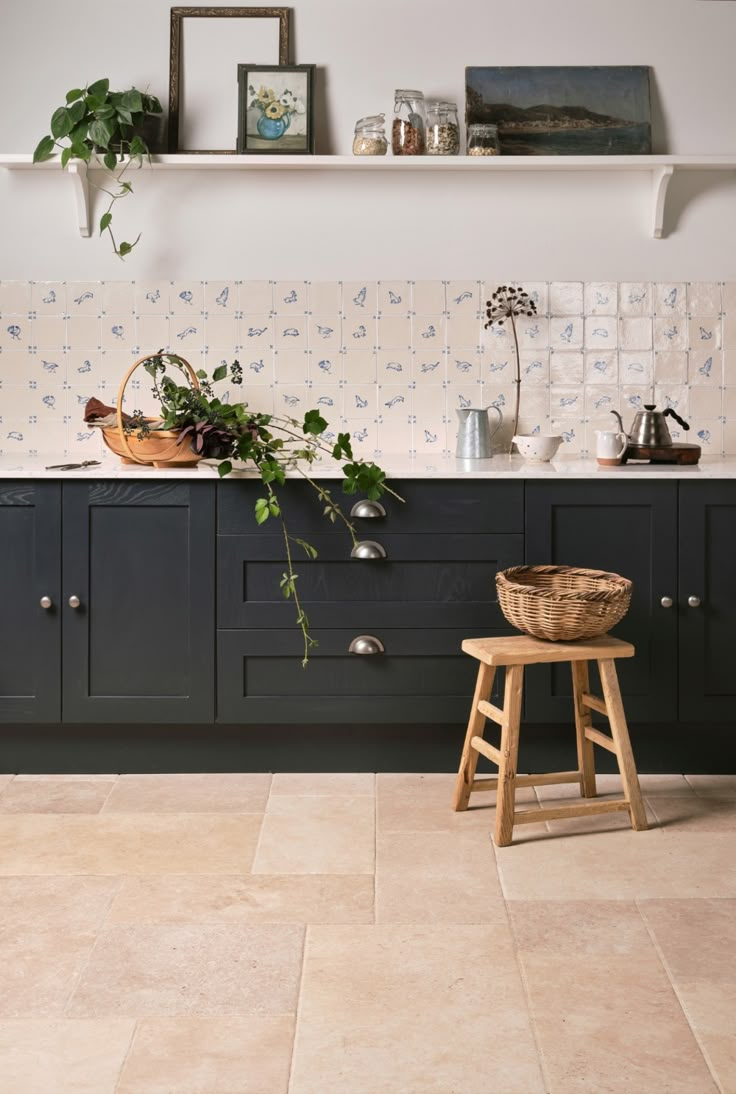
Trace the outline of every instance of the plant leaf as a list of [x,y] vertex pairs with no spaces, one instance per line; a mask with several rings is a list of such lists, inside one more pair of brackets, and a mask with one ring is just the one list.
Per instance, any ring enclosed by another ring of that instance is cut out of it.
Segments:
[[43,137],[36,147],[33,156],[34,163],[47,161],[53,153],[55,148],[55,140],[49,135]]
[[59,139],[68,135],[73,127],[73,122],[69,110],[65,107],[61,107],[54,112],[51,121],[51,133],[54,138]]
[[72,147],[67,147],[62,150],[61,157],[61,165],[63,169],[67,164],[73,155],[73,151]]
[[228,370],[227,365],[224,364],[220,365],[214,370],[212,379],[215,383],[226,378]]
[[103,99],[107,96],[109,89],[109,79],[101,79],[88,86],[87,91],[88,96],[99,97]]
[[218,474],[220,478],[224,477],[232,471],[232,465],[231,461],[227,460],[223,460],[218,466]]
[[112,151],[107,151],[104,156],[103,159],[106,168],[111,171],[114,171],[117,164],[117,159],[116,154]]
[[85,94],[83,89],[76,88],[67,92],[66,97],[66,103],[69,104],[75,101],[80,99]]
[[89,139],[98,145],[106,149],[114,132],[114,128],[109,121],[96,119],[89,125]]
[[143,103],[141,93],[137,89],[133,88],[123,94],[121,98],[121,106],[134,113],[140,113],[143,109]]
[[101,234],[108,228],[111,223],[112,219],[112,215],[109,211],[103,214],[100,220],[100,224],[99,229]]
[[73,126],[79,123],[84,116],[85,112],[85,106],[82,100],[76,100],[68,109],[68,114],[72,121]]

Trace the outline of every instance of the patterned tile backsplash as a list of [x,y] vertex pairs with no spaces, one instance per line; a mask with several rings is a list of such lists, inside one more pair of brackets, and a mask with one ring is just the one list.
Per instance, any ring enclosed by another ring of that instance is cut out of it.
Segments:
[[[485,303],[499,281],[465,281],[295,282],[0,282],[0,453],[110,458],[97,432],[85,428],[81,414],[90,395],[114,404],[122,374],[136,358],[166,346],[209,372],[222,361],[240,360],[244,371],[243,388],[225,389],[224,397],[245,399],[255,410],[299,415],[316,405],[335,431],[349,430],[359,454],[454,451],[457,408],[496,404],[507,418],[497,437],[499,449],[509,437],[513,412],[514,348],[508,326],[485,328]],[[673,407],[692,424],[688,435],[673,427],[673,436],[702,443],[704,454],[736,454],[736,283],[526,282],[522,284],[536,302],[538,315],[520,320],[521,432],[561,433],[566,453],[593,453],[596,429],[613,428],[612,409],[619,409],[627,425],[644,402]],[[138,371],[125,394],[126,409],[154,410],[145,372]]]

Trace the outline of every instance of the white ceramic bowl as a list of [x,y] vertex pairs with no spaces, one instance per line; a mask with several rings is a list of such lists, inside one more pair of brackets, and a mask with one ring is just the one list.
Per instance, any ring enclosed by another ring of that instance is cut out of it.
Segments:
[[536,434],[532,435],[516,435],[513,439],[519,453],[524,459],[533,462],[548,462],[554,458],[563,439],[561,436]]

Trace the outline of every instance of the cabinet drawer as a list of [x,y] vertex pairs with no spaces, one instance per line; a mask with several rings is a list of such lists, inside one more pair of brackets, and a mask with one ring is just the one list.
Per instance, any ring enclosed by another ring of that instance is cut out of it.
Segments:
[[286,723],[464,723],[467,719],[475,683],[478,662],[461,652],[462,638],[488,636],[496,632],[488,629],[429,631],[372,631],[385,645],[384,655],[350,655],[347,651],[357,631],[344,629],[314,632],[320,644],[310,652],[309,666],[302,668],[303,649],[300,631],[290,630],[222,631],[218,632],[218,721],[225,723],[263,724]]
[[[403,504],[387,494],[380,500],[386,511],[386,517],[378,519],[354,519],[355,528],[364,539],[380,533],[435,533],[439,531],[455,531],[459,533],[521,533],[523,529],[523,484],[511,481],[408,480],[395,482],[391,479],[391,485],[404,500]],[[290,532],[300,534],[320,532],[346,532],[341,522],[333,524],[322,515],[323,507],[308,484],[300,481],[289,481],[277,490]],[[256,498],[263,496],[263,487],[258,481],[240,481],[220,483],[218,498],[218,533],[226,535],[257,532],[253,510]],[[347,516],[359,496],[350,497],[342,493],[339,480],[322,481]]]
[[[388,558],[379,560],[350,559],[350,537],[314,536],[310,540],[319,552],[316,561],[294,555],[300,599],[313,627],[348,627],[362,629],[373,627],[504,627],[504,621],[496,600],[495,572],[518,562],[524,553],[521,535],[482,535],[380,536]],[[279,584],[284,568],[284,544],[282,536],[262,533],[251,536],[218,536],[218,626],[224,628],[293,626],[294,602],[284,599]]]

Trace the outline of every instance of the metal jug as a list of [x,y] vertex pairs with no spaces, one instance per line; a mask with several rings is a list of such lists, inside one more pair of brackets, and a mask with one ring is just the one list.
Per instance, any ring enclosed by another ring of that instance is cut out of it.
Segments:
[[[492,438],[502,424],[503,416],[498,406],[492,404],[484,408],[461,408],[456,411],[459,421],[456,451],[456,457],[466,459],[486,459],[492,457]],[[495,429],[491,430],[488,414],[489,409],[495,411],[498,416],[498,420]]]
[[[627,437],[628,441],[631,445],[653,447],[672,446],[672,441],[665,417],[670,416],[677,421],[684,430],[688,431],[690,427],[670,406],[662,412],[657,412],[654,404],[645,404],[644,410],[637,413],[632,424],[631,430]],[[617,418],[621,431],[625,433],[621,416],[616,410],[610,412]]]

